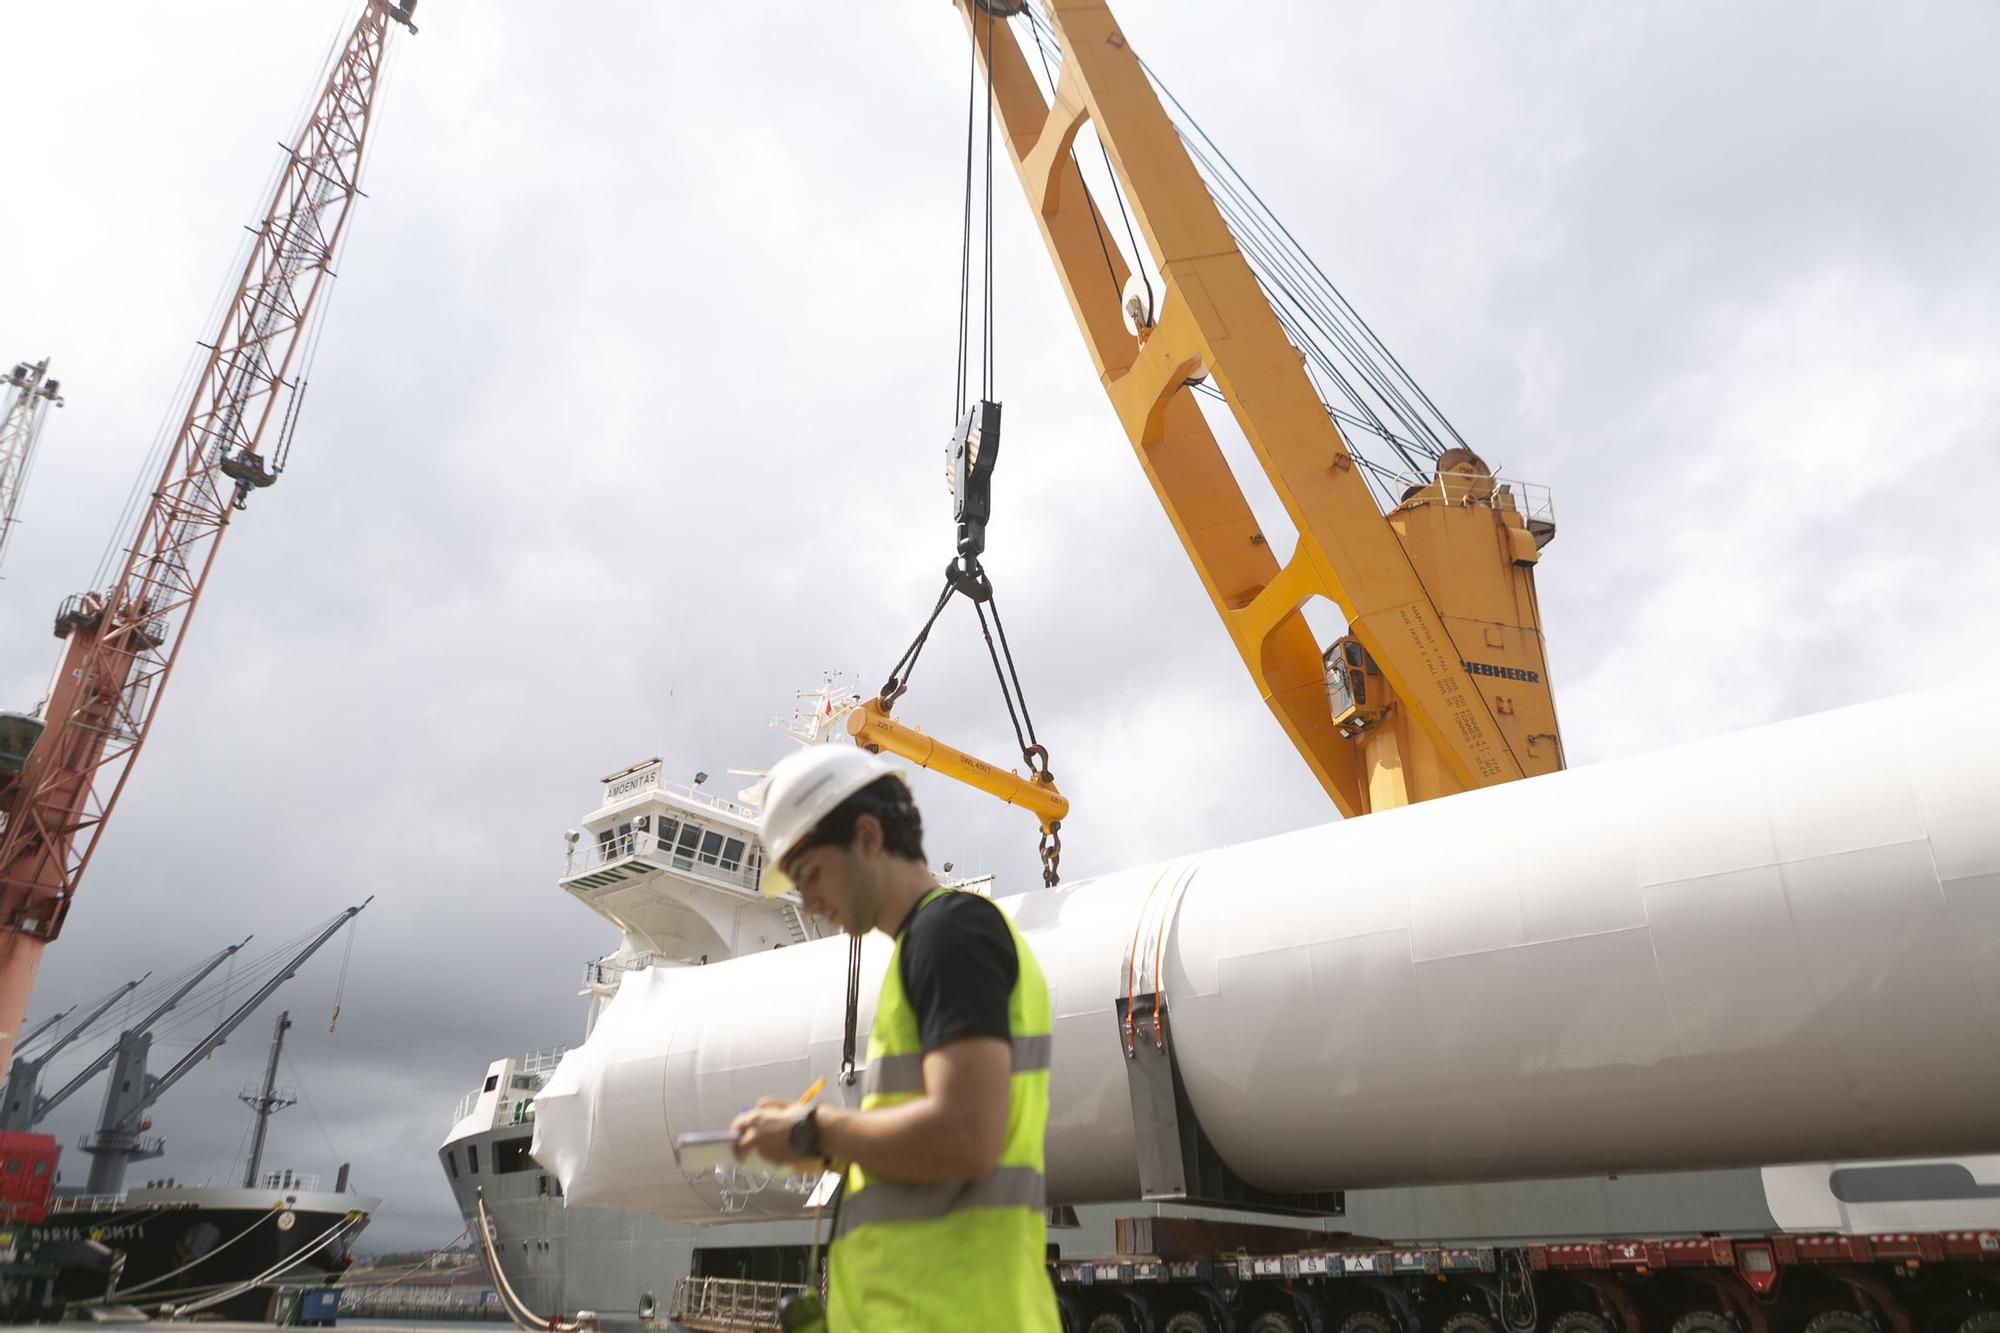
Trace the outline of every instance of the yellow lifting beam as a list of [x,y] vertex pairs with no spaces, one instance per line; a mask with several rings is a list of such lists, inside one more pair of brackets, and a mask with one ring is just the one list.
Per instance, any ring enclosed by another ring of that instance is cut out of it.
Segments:
[[1028,779],[937,740],[890,717],[877,697],[854,708],[846,715],[846,729],[857,745],[872,751],[886,751],[1029,811],[1037,818],[1044,834],[1056,834],[1071,805],[1044,773]]
[[[1037,85],[1012,20],[992,18],[979,0],[956,0],[992,82],[995,117],[1103,383],[1144,470],[1269,708],[1345,816],[1561,768],[1562,760],[1531,572],[1547,532],[1531,532],[1510,492],[1464,450],[1384,516],[1119,27],[1102,0],[1045,0],[1062,54],[1053,105]],[[1126,327],[1124,258],[1099,238],[1104,224],[1070,152],[1085,122],[1093,125],[1165,289],[1136,335]],[[1222,393],[1299,537],[1288,556],[1272,550],[1188,386],[1206,376]],[[1319,643],[1300,609],[1317,596],[1337,604],[1360,651]],[[1374,684],[1370,703],[1337,713],[1329,698],[1329,668],[1346,683]]]

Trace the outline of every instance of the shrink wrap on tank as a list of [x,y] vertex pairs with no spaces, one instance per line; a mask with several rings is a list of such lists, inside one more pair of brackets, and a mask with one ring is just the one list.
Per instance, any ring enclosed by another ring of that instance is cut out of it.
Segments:
[[[2000,728],[1974,688],[1908,696],[1311,829],[1003,900],[1041,959],[1056,1013],[1048,1167],[1051,1204],[1130,1199],[1138,1190],[1132,1111],[1116,1009],[1137,940],[1143,989],[1160,975],[1189,1102],[1219,1154],[1241,1178],[1274,1192],[2000,1150]],[[720,1127],[760,1094],[792,1095],[839,1065],[846,945],[836,939],[702,967],[635,973],[537,1100],[535,1156],[561,1178],[569,1202],[648,1210],[693,1222],[797,1213],[795,1193],[685,1178],[668,1146],[674,1134]],[[889,947],[870,938],[863,994],[871,1001]]]

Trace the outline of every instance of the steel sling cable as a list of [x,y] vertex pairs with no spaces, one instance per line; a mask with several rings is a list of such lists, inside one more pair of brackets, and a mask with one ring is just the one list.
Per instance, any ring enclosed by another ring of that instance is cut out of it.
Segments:
[[[936,623],[956,592],[972,602],[1018,746],[1035,782],[1053,789],[1045,748],[1038,742],[997,606],[989,623],[984,606],[994,598],[991,581],[980,563],[990,509],[990,475],[999,444],[999,404],[993,399],[997,389],[997,336],[994,195],[995,86],[992,53],[997,34],[997,6],[989,0],[972,0],[985,14],[983,29],[976,15],[972,20],[972,57],[968,72],[966,145],[961,212],[961,258],[954,391],[957,433],[949,456],[959,535],[955,558],[946,566],[945,583],[922,626],[892,668],[875,703],[885,715],[905,692]],[[980,189],[979,324],[979,398],[975,409],[970,398],[973,282],[973,190]],[[842,1078],[851,1082],[855,1060],[860,955],[855,945],[850,954]],[[1040,852],[1045,883],[1055,885],[1060,856],[1059,819],[1045,822]],[[1117,276],[1094,204],[1091,213],[1111,276]],[[982,64],[985,103],[983,127],[979,119]]]

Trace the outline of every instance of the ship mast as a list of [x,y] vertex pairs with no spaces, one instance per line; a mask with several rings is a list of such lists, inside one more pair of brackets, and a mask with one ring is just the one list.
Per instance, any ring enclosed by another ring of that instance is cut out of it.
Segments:
[[259,1091],[246,1090],[238,1097],[255,1112],[256,1118],[243,1183],[245,1189],[256,1187],[266,1142],[269,1118],[274,1113],[296,1103],[298,1097],[290,1090],[279,1091],[276,1087],[276,1079],[282,1052],[285,1034],[291,1026],[289,1011],[281,1011],[276,1020],[264,1078]]

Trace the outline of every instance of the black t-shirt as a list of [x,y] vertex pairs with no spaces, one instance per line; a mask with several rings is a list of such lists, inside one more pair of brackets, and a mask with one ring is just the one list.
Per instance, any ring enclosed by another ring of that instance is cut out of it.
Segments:
[[898,932],[901,943],[900,977],[906,996],[917,1017],[923,1052],[928,1053],[967,1037],[1011,1038],[1008,1010],[1019,967],[1012,936],[1000,910],[985,897],[953,891],[911,912]]

